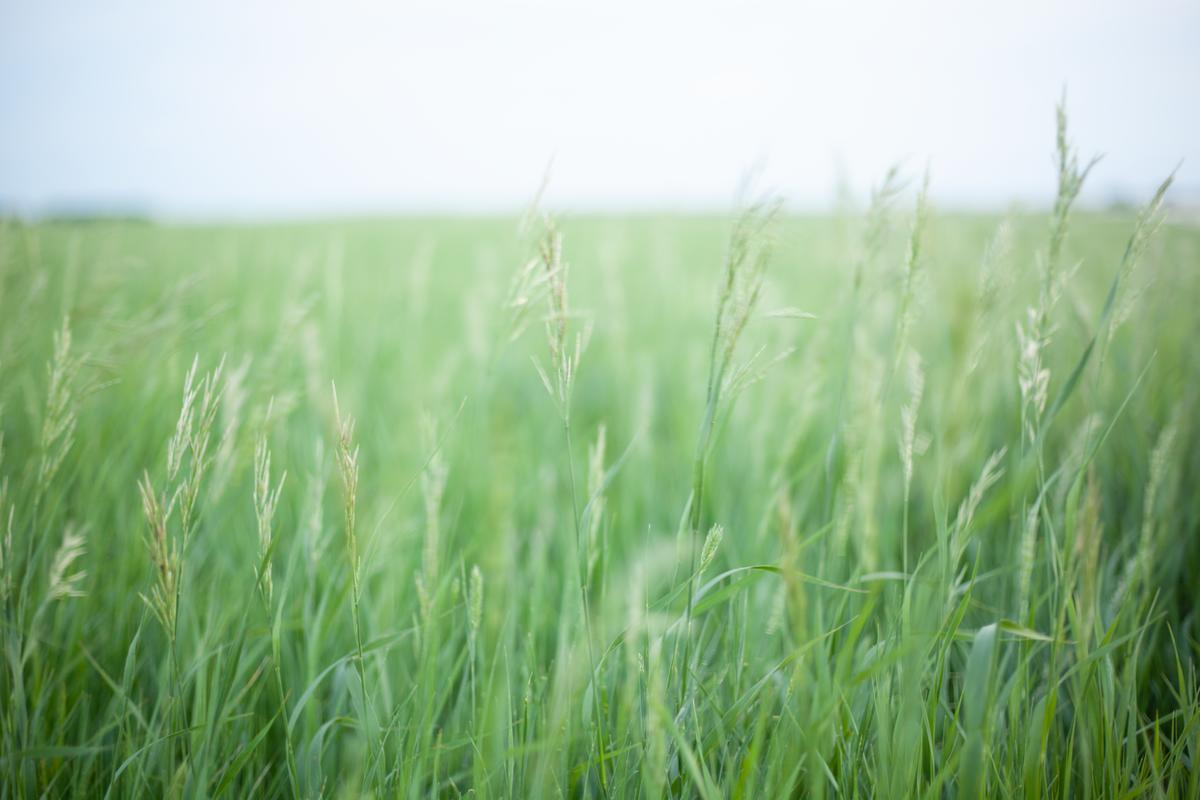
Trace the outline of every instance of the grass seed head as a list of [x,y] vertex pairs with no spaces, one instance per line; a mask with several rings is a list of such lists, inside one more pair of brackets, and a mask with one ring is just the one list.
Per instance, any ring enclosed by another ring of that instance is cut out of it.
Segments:
[[60,468],[74,442],[77,420],[77,404],[76,379],[82,362],[72,351],[72,335],[69,317],[64,317],[60,326],[54,335],[53,355],[48,367],[48,379],[47,400],[40,435],[40,457],[37,483],[39,496],[47,491],[50,483]]
[[700,561],[699,572],[703,573],[712,562],[718,551],[724,535],[724,529],[722,525],[716,524],[709,530],[704,542]]
[[[273,522],[278,503],[287,475],[285,471],[273,487],[271,483],[271,456],[265,429],[260,435],[256,445],[254,461],[254,478],[253,499],[257,524],[259,547],[259,560],[258,573],[259,585],[269,604],[273,588],[270,559],[275,546],[275,538]],[[270,418],[270,408],[266,416]]]
[[71,572],[72,566],[86,552],[84,532],[72,524],[67,524],[62,541],[52,560],[48,578],[48,596],[53,600],[86,596],[80,585],[86,576],[86,571],[82,570]]
[[468,620],[470,636],[474,639],[480,629],[483,612],[484,590],[484,582],[483,575],[478,565],[474,565],[471,570],[468,594]]

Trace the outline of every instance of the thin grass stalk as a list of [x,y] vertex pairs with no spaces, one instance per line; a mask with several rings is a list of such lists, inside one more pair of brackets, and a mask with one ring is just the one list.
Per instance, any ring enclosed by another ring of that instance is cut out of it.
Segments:
[[[299,800],[301,793],[287,703],[287,693],[282,673],[281,633],[277,616],[282,613],[282,602],[275,605],[271,569],[276,542],[273,524],[275,513],[287,475],[285,470],[273,487],[271,481],[271,455],[265,430],[260,434],[255,453],[253,498],[259,538],[259,562],[257,570],[257,585],[271,639],[272,669],[279,708],[279,716],[285,743],[285,760],[290,790],[294,800]],[[269,406],[266,417],[270,420],[271,410]]]
[[354,662],[359,685],[365,742],[362,765],[362,780],[368,781],[370,760],[373,750],[374,730],[372,708],[367,687],[360,607],[361,592],[360,563],[360,554],[356,523],[356,509],[359,479],[359,448],[354,442],[355,419],[351,416],[342,414],[335,385],[332,389],[336,427],[335,451],[343,488],[343,515],[352,584],[351,589],[351,611],[355,651]]
[[568,267],[562,257],[562,238],[551,218],[543,217],[543,236],[539,244],[540,263],[544,274],[549,310],[545,323],[553,378],[537,365],[539,376],[558,409],[564,442],[568,482],[575,539],[576,569],[589,665],[592,712],[596,721],[595,734],[599,782],[602,794],[609,797],[606,750],[607,744],[606,726],[601,698],[602,690],[594,649],[594,637],[588,576],[591,557],[588,539],[581,520],[575,474],[570,418],[574,382],[584,343],[584,336],[576,334],[573,351],[568,342],[568,324],[573,314],[568,302],[567,281]]
[[691,652],[691,631],[697,570],[697,542],[701,532],[706,464],[725,381],[738,341],[757,304],[771,250],[770,231],[781,205],[774,200],[749,206],[735,222],[725,260],[723,278],[718,290],[716,314],[710,348],[705,408],[698,435],[693,463],[691,493],[687,510],[686,532],[689,538],[689,563],[686,581],[687,591],[683,639],[683,658],[678,701],[681,711],[687,703]]

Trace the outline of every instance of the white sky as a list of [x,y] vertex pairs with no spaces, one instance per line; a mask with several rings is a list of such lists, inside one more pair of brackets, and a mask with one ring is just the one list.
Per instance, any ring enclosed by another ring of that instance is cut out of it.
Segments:
[[132,206],[175,215],[278,215],[429,210],[486,211],[518,208],[530,198],[553,156],[550,202],[577,209],[706,208],[726,204],[747,167],[764,160],[766,182],[803,207],[831,201],[838,162],[861,191],[898,158],[918,169],[930,158],[935,196],[941,203],[1000,206],[1013,199],[1041,202],[1052,192],[1053,105],[1065,85],[1075,138],[1084,153],[1104,152],[1089,198],[1141,197],[1180,161],[1183,196],[1200,187],[1200,3],[1196,2],[782,2],[398,2],[374,4],[338,2],[77,2],[0,0],[0,207],[28,211],[94,204]]

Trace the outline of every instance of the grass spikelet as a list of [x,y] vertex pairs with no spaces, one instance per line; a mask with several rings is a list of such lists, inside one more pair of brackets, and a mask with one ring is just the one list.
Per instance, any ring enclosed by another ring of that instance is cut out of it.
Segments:
[[902,271],[900,293],[893,344],[893,356],[891,372],[894,373],[908,347],[908,342],[914,314],[914,301],[923,260],[927,226],[930,213],[929,188],[930,184],[930,173],[927,167],[917,197],[915,213],[910,232]]
[[[1122,323],[1129,317],[1138,294],[1131,284],[1151,240],[1161,227],[1164,217],[1162,209],[1166,194],[1176,177],[1173,172],[1159,186],[1150,200],[1140,210],[1135,221],[1133,231],[1127,243],[1113,287],[1124,287],[1124,291],[1105,328],[1106,339],[1110,340]],[[1112,307],[1112,300],[1107,300],[1106,307]]]
[[468,628],[473,642],[480,628],[483,614],[484,590],[483,574],[478,565],[473,565],[471,572],[468,593]]
[[86,551],[85,539],[80,530],[69,523],[64,532],[63,539],[52,560],[48,578],[48,595],[51,600],[57,600],[74,597],[84,597],[85,593],[80,585],[87,575],[85,570],[71,571],[74,564]]
[[212,476],[210,483],[210,493],[214,500],[219,500],[230,480],[236,464],[237,435],[242,422],[243,411],[247,398],[246,381],[252,362],[247,356],[236,368],[230,370],[227,375],[219,409],[219,434],[217,448],[214,457]]
[[477,641],[482,623],[484,606],[484,581],[483,574],[478,565],[472,565],[467,591],[467,617],[468,627],[467,634],[469,669],[469,675],[471,686],[472,717],[477,716],[477,697],[478,693],[476,669],[476,663],[478,656]]
[[143,599],[151,609],[167,633],[174,632],[177,591],[177,580],[180,570],[178,549],[167,533],[167,515],[152,485],[149,475],[145,473],[138,484],[142,507],[148,530],[146,543],[155,572],[155,583],[149,596],[142,595]]
[[976,303],[979,313],[973,328],[971,349],[967,361],[967,373],[974,373],[980,366],[993,340],[993,331],[1000,327],[996,318],[1002,303],[1002,295],[1012,277],[1008,268],[1013,246],[1012,222],[1006,221],[1000,224],[985,248],[981,263],[978,293]]
[[1058,179],[1055,200],[1051,218],[1051,233],[1049,251],[1045,266],[1044,290],[1048,291],[1054,280],[1061,260],[1061,252],[1067,236],[1071,211],[1090,172],[1100,160],[1099,156],[1094,157],[1081,167],[1077,149],[1071,144],[1068,133],[1065,91],[1063,96],[1056,108],[1056,135],[1055,158]]
[[344,530],[347,543],[354,595],[358,596],[360,564],[356,519],[359,473],[359,449],[354,440],[355,419],[351,416],[342,414],[335,386],[333,386],[333,398],[336,424],[335,443],[335,457],[343,492],[343,508]]
[[1160,432],[1150,456],[1148,477],[1144,491],[1139,541],[1134,562],[1138,576],[1143,586],[1151,586],[1154,554],[1157,545],[1159,525],[1158,505],[1165,481],[1168,480],[1168,466],[1170,462],[1179,426],[1179,419],[1176,415]]
[[702,573],[710,566],[718,551],[724,536],[724,528],[719,524],[715,524],[710,530],[705,539],[700,558],[699,572]]
[[914,455],[923,451],[925,444],[917,434],[917,423],[924,387],[924,373],[919,356],[914,353],[910,355],[908,372],[909,400],[901,409],[901,430],[899,442],[899,450],[904,480],[906,496],[912,479]]
[[735,221],[724,266],[724,275],[719,287],[710,361],[710,392],[714,406],[719,403],[724,377],[731,367],[735,350],[747,323],[751,318],[759,299],[766,271],[774,246],[774,228],[781,206],[778,200],[771,199],[751,205]]
[[857,558],[864,572],[870,573],[880,569],[881,549],[879,522],[876,516],[879,478],[884,448],[883,433],[884,429],[883,406],[880,399],[886,394],[885,383],[888,365],[884,358],[866,346],[857,348],[858,362],[855,366],[854,390],[847,403],[853,421],[846,427],[845,438],[846,467],[840,497],[840,507],[837,512],[835,535],[839,551],[849,544],[856,549]]
[[48,385],[46,406],[41,427],[39,450],[41,454],[37,475],[38,497],[43,496],[61,466],[74,441],[77,419],[74,385],[81,363],[72,350],[72,337],[69,317],[64,317],[54,336],[53,355],[48,368]]
[[587,561],[586,580],[590,583],[594,576],[602,551],[600,536],[604,512],[606,426],[602,423],[598,428],[595,441],[588,447],[588,473],[587,488],[588,504],[586,514]]
[[195,404],[199,391],[195,384],[197,372],[199,368],[199,356],[196,355],[185,377],[183,393],[183,399],[173,435],[168,439],[167,452],[167,481],[175,481],[192,439],[191,434],[195,412]]
[[504,305],[508,317],[506,323],[506,338],[510,343],[516,341],[528,327],[533,316],[533,310],[545,300],[549,292],[554,277],[551,271],[546,269],[543,260],[543,255],[538,255],[527,259],[512,279]]
[[303,539],[310,578],[315,576],[324,556],[328,541],[324,519],[324,500],[326,484],[325,475],[326,466],[323,439],[317,438],[314,444],[314,452],[313,465],[307,478],[306,501],[303,534]]
[[1031,451],[1040,460],[1041,433],[1050,422],[1042,416],[1052,417],[1057,408],[1057,403],[1047,412],[1047,397],[1050,374],[1043,357],[1053,331],[1050,316],[1068,281],[1078,267],[1063,271],[1060,266],[1063,245],[1066,239],[1071,211],[1088,175],[1099,159],[1094,158],[1081,168],[1077,152],[1067,137],[1067,120],[1064,95],[1056,110],[1056,144],[1057,190],[1051,220],[1051,231],[1048,251],[1042,260],[1043,281],[1037,302],[1027,313],[1027,325],[1017,329],[1019,351],[1018,380],[1022,401],[1022,423]]
[[924,451],[928,443],[924,437],[918,435],[917,423],[924,387],[924,374],[919,356],[915,353],[910,353],[908,376],[909,390],[909,401],[901,408],[901,430],[898,444],[903,476],[903,515],[901,537],[903,552],[903,566],[907,572],[908,554],[909,510],[913,472],[914,457]]
[[1080,611],[1080,629],[1082,638],[1090,635],[1099,604],[1099,571],[1100,553],[1103,531],[1100,516],[1101,503],[1098,483],[1093,469],[1087,472],[1087,484],[1082,510],[1078,517],[1073,546],[1079,574],[1076,603]]
[[425,447],[431,454],[421,475],[421,486],[425,517],[425,525],[423,537],[421,570],[416,579],[422,621],[427,623],[433,611],[433,603],[440,574],[440,558],[441,538],[440,523],[441,507],[448,474],[446,460],[439,447],[436,422],[431,415],[425,415],[423,424]]
[[569,268],[562,255],[562,236],[552,218],[544,217],[542,238],[537,245],[548,307],[545,323],[546,338],[549,348],[550,371],[548,372],[535,362],[538,373],[547,391],[555,403],[565,426],[569,427],[572,395],[579,363],[590,333],[590,327],[586,326],[571,337],[569,333],[569,324],[576,315],[568,300],[567,280]]
[[778,200],[768,200],[750,206],[735,219],[724,263],[723,273],[718,289],[715,319],[711,341],[704,415],[698,437],[693,467],[691,514],[689,529],[696,536],[699,532],[705,464],[712,437],[713,425],[721,406],[726,375],[732,364],[736,347],[757,303],[774,244],[773,228],[780,208]]
[[1038,440],[1041,420],[1047,404],[1050,375],[1050,371],[1044,364],[1043,352],[1047,341],[1047,335],[1040,330],[1039,311],[1031,308],[1027,314],[1027,323],[1016,327],[1018,350],[1017,378],[1020,392],[1022,428],[1027,444],[1032,445]]
[[1031,594],[1033,575],[1036,559],[1036,549],[1040,524],[1041,499],[1040,497],[1027,509],[1023,523],[1018,551],[1017,617],[1024,625],[1030,622],[1031,607]]
[[852,280],[852,288],[856,294],[863,282],[866,272],[883,247],[892,218],[893,207],[904,190],[907,181],[901,173],[901,165],[894,164],[889,167],[881,181],[872,189],[870,201],[865,216],[865,225],[860,246],[860,251],[855,261]]
[[[182,403],[174,432],[168,441],[166,482],[162,492],[156,491],[148,472],[144,472],[138,486],[144,515],[149,529],[147,544],[156,575],[156,582],[147,601],[174,643],[184,564],[183,556],[198,525],[197,504],[205,476],[211,463],[209,448],[211,431],[221,396],[224,358],[214,370],[197,380],[199,357],[196,357],[185,379]],[[169,529],[172,518],[178,520],[178,542],[174,541]],[[186,462],[188,468],[185,473],[182,468]]]
[[196,382],[197,358],[186,378],[183,401],[175,433],[168,445],[168,483],[174,483],[179,476],[180,468],[186,455],[189,468],[186,474],[175,489],[171,499],[171,505],[177,505],[183,546],[185,550],[189,540],[196,527],[196,506],[203,481],[212,461],[209,451],[212,430],[224,388],[223,377],[224,357],[216,368]]
[[957,565],[961,559],[970,537],[975,516],[984,497],[990,488],[999,482],[1004,473],[1002,465],[1007,449],[1002,447],[989,456],[976,480],[972,485],[959,507],[953,525],[953,534],[951,552],[951,563]]
[[[275,545],[275,536],[273,522],[280,495],[287,476],[286,470],[281,474],[277,483],[272,486],[271,479],[271,456],[265,429],[260,435],[256,444],[254,460],[254,480],[253,499],[257,525],[259,548],[259,560],[257,570],[258,584],[268,606],[270,606],[273,587],[271,560]],[[269,408],[266,416],[269,419],[271,413]]]

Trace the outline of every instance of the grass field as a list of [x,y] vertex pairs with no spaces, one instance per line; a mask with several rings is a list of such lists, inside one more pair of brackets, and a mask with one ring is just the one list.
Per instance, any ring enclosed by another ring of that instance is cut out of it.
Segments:
[[0,796],[223,797],[1200,797],[1198,396],[1200,389],[1200,228],[1164,216],[1151,197],[1143,213],[1072,213],[1081,166],[1063,149],[1058,184],[1047,169],[1047,211],[964,217],[923,202],[920,175],[889,176],[857,211],[797,219],[758,205],[735,217],[420,219],[213,227],[126,222],[5,224],[0,229],[0,383],[3,663],[0,679]]

